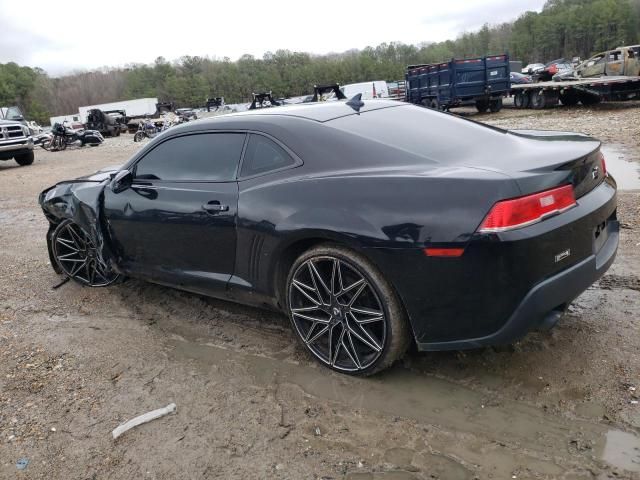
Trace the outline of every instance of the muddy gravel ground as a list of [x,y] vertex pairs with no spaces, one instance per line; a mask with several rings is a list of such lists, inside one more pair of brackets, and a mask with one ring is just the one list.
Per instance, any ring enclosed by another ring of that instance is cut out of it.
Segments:
[[[640,478],[640,190],[620,191],[619,216],[623,224],[619,254],[609,273],[580,297],[555,329],[545,333],[533,333],[513,346],[472,351],[427,354],[411,352],[401,364],[374,378],[358,379],[330,372],[314,363],[296,343],[286,317],[133,280],[105,289],[87,289],[71,282],[54,289],[61,279],[51,270],[45,244],[46,222],[35,200],[38,193],[50,184],[124,162],[139,146],[128,136],[107,140],[103,146],[52,153],[38,150],[35,165],[19,168],[9,161],[0,164],[0,478],[87,479],[189,479],[212,478],[253,479],[469,479],[556,478],[569,479]],[[635,161],[640,150],[640,104],[623,104],[593,108],[557,109],[539,112],[506,109],[495,115],[475,115],[468,109],[459,113],[506,128],[538,128],[582,131],[599,137],[620,157]],[[110,432],[123,421],[175,401],[177,412],[131,430],[114,442]]]

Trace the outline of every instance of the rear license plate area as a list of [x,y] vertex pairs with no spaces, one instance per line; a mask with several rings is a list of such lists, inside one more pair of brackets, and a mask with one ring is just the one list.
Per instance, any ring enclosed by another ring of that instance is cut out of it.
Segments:
[[609,222],[610,221],[606,220],[596,226],[593,231],[593,252],[595,253],[599,252],[602,247],[606,242],[608,238],[609,234]]

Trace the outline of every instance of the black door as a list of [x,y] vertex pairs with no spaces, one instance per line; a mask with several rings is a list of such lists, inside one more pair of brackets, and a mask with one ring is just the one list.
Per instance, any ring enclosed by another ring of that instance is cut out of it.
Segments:
[[212,295],[221,295],[233,272],[236,252],[236,225],[238,194],[236,174],[246,134],[236,133],[201,133],[170,138],[157,146],[136,163],[133,169],[134,179],[132,187],[117,194],[105,189],[105,216],[108,222],[116,253],[120,258],[119,264],[129,275]]

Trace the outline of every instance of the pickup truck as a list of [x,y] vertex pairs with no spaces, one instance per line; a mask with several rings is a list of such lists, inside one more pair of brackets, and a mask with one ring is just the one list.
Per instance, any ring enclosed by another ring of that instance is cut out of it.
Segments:
[[32,164],[34,160],[33,143],[33,138],[31,137],[29,128],[21,122],[12,120],[0,120],[0,160],[7,160],[14,159],[19,165],[24,166]]

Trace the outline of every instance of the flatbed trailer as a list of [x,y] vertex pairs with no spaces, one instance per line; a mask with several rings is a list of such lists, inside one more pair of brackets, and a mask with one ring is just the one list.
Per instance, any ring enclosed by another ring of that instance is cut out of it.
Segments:
[[608,76],[602,77],[563,81],[553,81],[525,84],[511,84],[511,92],[516,108],[526,108],[541,109],[561,103],[568,106],[575,105],[580,102],[585,105],[592,105],[606,101],[616,101],[640,98],[640,76]]

